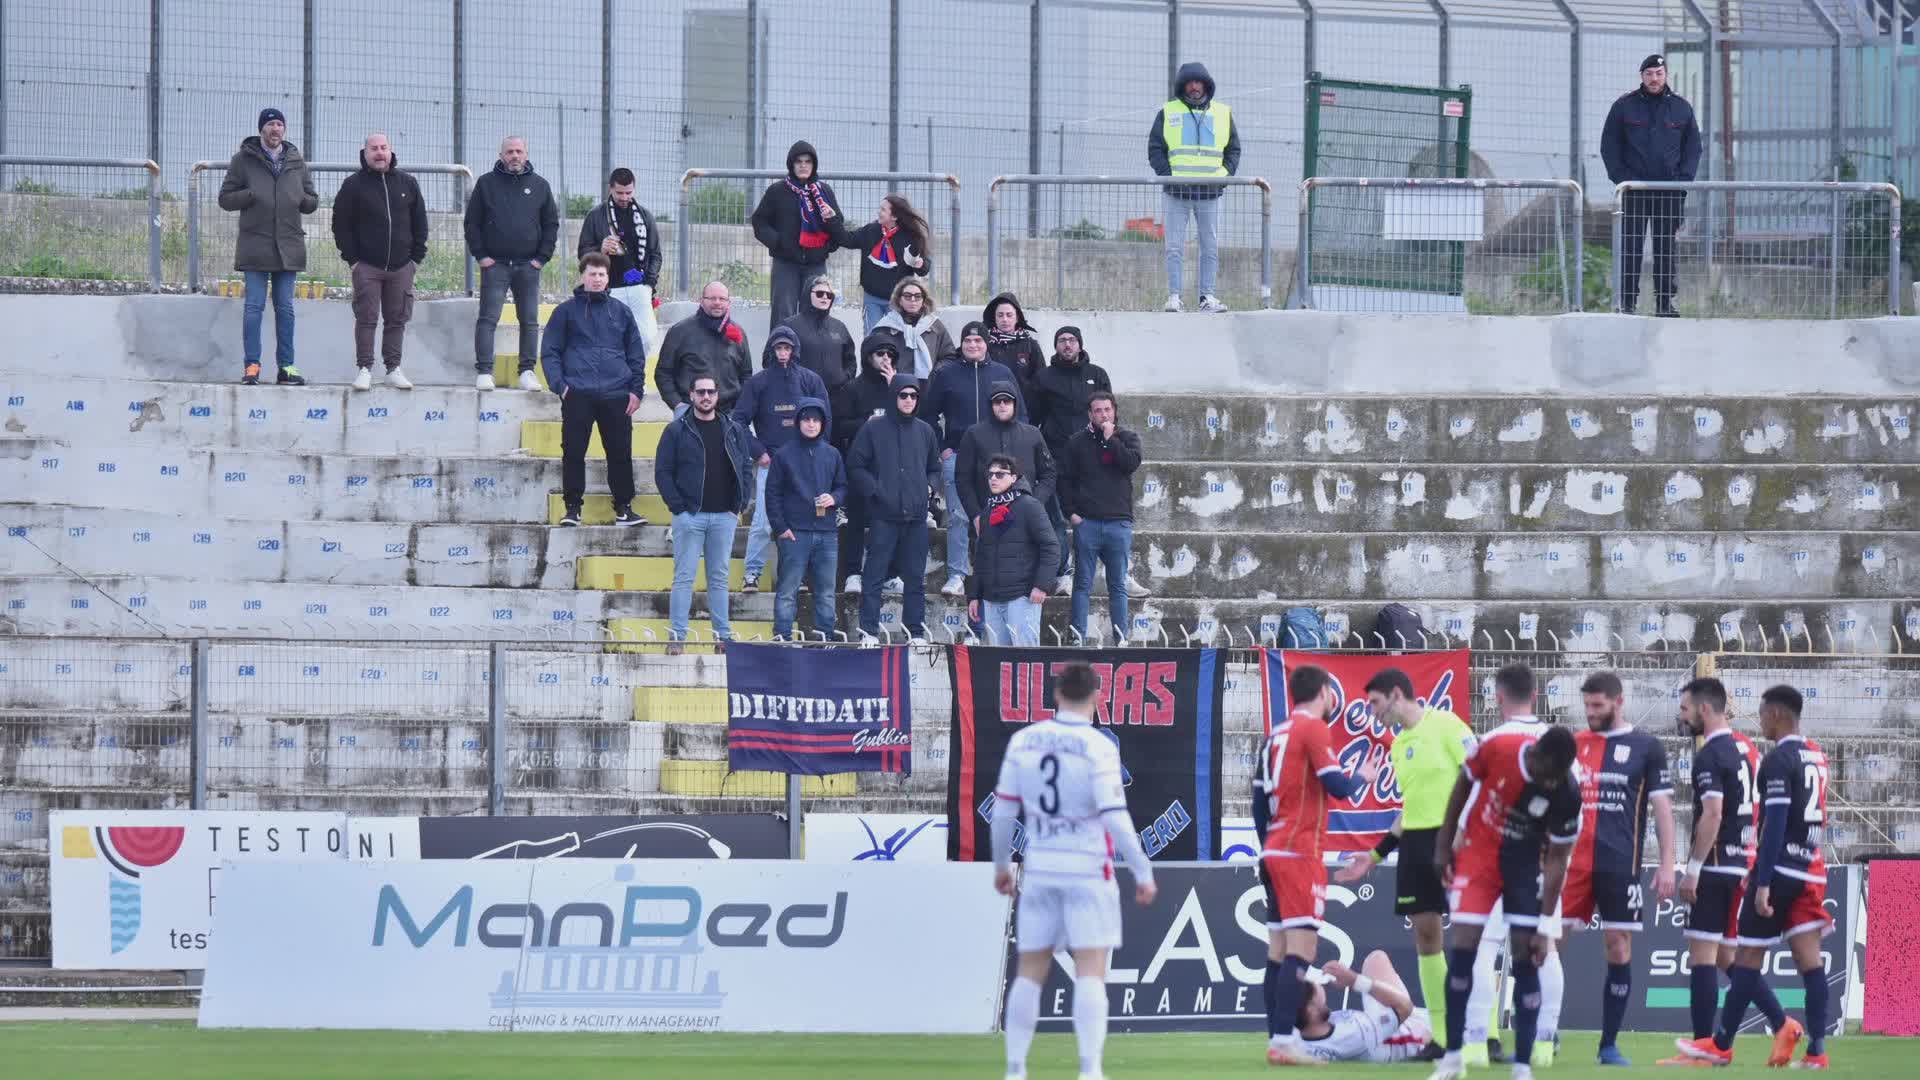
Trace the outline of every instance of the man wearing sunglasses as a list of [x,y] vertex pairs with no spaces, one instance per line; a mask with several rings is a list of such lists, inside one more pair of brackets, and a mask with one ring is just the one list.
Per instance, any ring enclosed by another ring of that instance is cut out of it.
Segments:
[[1046,509],[1030,491],[1021,475],[1021,464],[1011,455],[997,454],[990,457],[985,472],[989,493],[982,508],[973,572],[968,582],[969,618],[985,623],[986,642],[992,646],[1038,645],[1043,604],[1051,586],[1059,549]]
[[868,523],[863,575],[871,585],[861,592],[860,627],[862,644],[877,643],[883,589],[877,587],[891,568],[898,570],[904,584],[902,624],[916,643],[925,640],[925,583],[929,536],[928,515],[933,488],[941,482],[940,440],[932,427],[915,415],[920,404],[921,384],[912,376],[901,372],[891,379],[893,398],[886,414],[863,424],[855,438],[846,464],[854,495],[866,505]]
[[754,490],[753,463],[746,429],[719,408],[719,386],[713,375],[702,373],[692,378],[688,391],[691,405],[664,428],[654,460],[656,485],[672,516],[674,574],[670,603],[670,655],[680,654],[689,627],[694,579],[700,563],[705,561],[708,605],[714,636],[719,641],[731,640],[729,613],[729,568],[738,519]]

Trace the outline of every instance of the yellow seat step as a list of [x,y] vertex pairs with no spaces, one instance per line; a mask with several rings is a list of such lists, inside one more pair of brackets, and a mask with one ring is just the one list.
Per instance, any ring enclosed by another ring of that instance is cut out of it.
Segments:
[[[523,421],[521,425],[521,447],[537,458],[560,458],[562,454],[562,423],[555,421]],[[652,458],[656,451],[666,422],[640,422],[632,424],[633,456],[637,458]],[[591,459],[604,459],[606,455],[596,426],[591,435],[587,455]]]
[[[605,494],[589,494],[584,497],[582,505],[582,524],[587,525],[611,525],[613,520],[612,496]],[[662,498],[656,494],[636,494],[632,508],[651,525],[669,525],[672,517]],[[548,514],[548,525],[557,525],[564,514],[565,506],[563,494],[549,493]]]
[[[783,774],[759,771],[728,772],[727,761],[698,761],[664,760],[660,767],[660,791],[665,794],[688,796],[782,796],[786,789],[786,778]],[[802,794],[811,797],[845,797],[857,794],[856,774],[845,773],[825,776],[802,776]]]
[[[495,367],[493,373],[497,387],[510,389],[517,387],[518,373],[518,358],[517,353],[496,354]],[[650,354],[647,362],[645,380],[649,393],[653,392],[653,373],[658,358],[657,351]],[[537,363],[532,370],[541,387],[545,390],[549,390],[542,367]]]
[[[518,306],[510,301],[504,304],[500,316],[499,326],[503,328],[518,328]],[[558,306],[558,302],[543,302],[538,305],[538,319],[540,324],[543,328]]]
[[[608,652],[641,653],[661,653],[669,640],[669,619],[621,618],[606,621],[606,629],[613,642],[606,647]],[[713,642],[710,621],[706,615],[696,612],[690,620],[688,645],[690,653],[711,652]],[[736,640],[751,641],[757,638],[763,642],[771,640],[774,624],[768,622],[734,619],[729,622]],[[685,717],[674,716],[677,721],[694,722]],[[693,691],[681,688],[675,692],[688,693]],[[639,717],[643,719],[660,719],[660,717]]]
[[[633,689],[635,721],[713,724],[725,724],[728,718],[727,691],[720,688],[641,686]],[[608,628],[618,634],[613,624],[648,621],[649,620],[610,620]],[[658,634],[665,637],[664,624]],[[735,624],[737,634],[742,624]]]
[[[576,561],[576,588],[621,591],[667,592],[673,585],[673,558],[666,556],[588,556]],[[739,591],[744,583],[744,560],[729,559],[729,589]],[[705,589],[706,573],[704,561],[696,576],[696,592]]]

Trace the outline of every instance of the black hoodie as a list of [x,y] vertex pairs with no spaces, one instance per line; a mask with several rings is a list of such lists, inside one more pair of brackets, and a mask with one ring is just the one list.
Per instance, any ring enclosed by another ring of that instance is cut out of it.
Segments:
[[1108,372],[1092,362],[1090,354],[1083,348],[1074,363],[1069,364],[1056,353],[1045,368],[1037,374],[1030,384],[1028,398],[1032,420],[1041,430],[1048,446],[1057,458],[1070,438],[1087,424],[1089,400],[1094,391],[1112,389]]
[[361,150],[361,169],[344,179],[333,204],[332,231],[343,260],[351,266],[364,261],[381,270],[396,270],[410,262],[421,263],[427,255],[428,217],[417,181],[408,173],[400,171],[396,154],[391,160],[387,172],[377,172],[367,166],[365,149]]
[[[851,407],[850,386],[858,371],[856,348],[849,329],[830,311],[822,311],[803,301],[799,310],[783,322],[796,336],[799,362],[820,376],[827,389],[827,396],[837,424]],[[762,351],[761,368],[768,368],[773,362],[770,340]]]
[[[1046,365],[1046,355],[1038,340],[1031,336],[1034,332],[1014,294],[1006,291],[993,298],[983,310],[982,319],[989,333],[988,358],[1002,362],[1019,380],[1023,400],[1030,397],[1029,387],[1033,379]],[[1016,315],[1016,328],[1026,334],[1004,343],[994,341],[992,334],[997,325],[993,314],[1002,304],[1011,305]]]
[[[1204,95],[1198,105],[1182,104],[1188,112],[1205,113],[1211,108],[1216,91],[1216,84],[1204,65],[1190,61],[1180,67],[1173,81],[1170,100],[1184,102],[1182,90],[1185,83],[1197,79],[1204,85]],[[1169,150],[1164,131],[1169,106],[1165,106],[1156,113],[1149,135],[1148,152],[1149,165],[1158,176],[1172,175]],[[1240,123],[1237,114],[1231,122],[1221,161],[1228,176],[1236,175],[1241,156]],[[1194,199],[1218,199],[1224,194],[1225,188],[1184,185],[1167,185],[1164,190],[1177,198]]]
[[[850,384],[848,413],[844,415],[835,412],[834,442],[845,449],[849,447],[857,431],[869,421],[886,415],[893,405],[894,394],[890,384],[890,377],[875,369],[873,362],[874,351],[883,343],[894,347],[896,371],[904,371],[900,358],[908,354],[904,341],[892,330],[877,328],[863,340],[860,349],[860,375]],[[927,388],[921,386],[923,396]]]
[[[776,181],[766,189],[751,218],[755,237],[776,260],[807,265],[822,265],[836,248],[844,245],[845,225],[834,190],[821,177],[820,158],[810,143],[798,141],[790,149],[786,158],[787,180]],[[802,247],[800,198],[788,185],[788,180],[799,183],[793,175],[794,162],[802,153],[814,159],[813,181],[817,181],[821,198],[832,208],[832,214],[822,223],[828,237],[822,247]]]
[[[1056,471],[1054,462],[1039,429],[1016,418],[1003,423],[989,411],[986,416],[967,431],[961,440],[956,455],[955,484],[967,517],[971,519],[979,514],[990,493],[986,472],[988,463],[993,456],[1004,454],[1020,462],[1020,474],[1031,486],[1031,493],[1044,504],[1051,501],[1055,493]],[[1015,393],[1011,382],[1000,381],[991,385],[990,396]]]
[[911,374],[897,374],[891,381],[887,415],[866,422],[854,439],[846,464],[855,497],[864,499],[870,521],[925,524],[932,490],[942,483],[939,438],[928,423],[900,412],[896,399],[900,390],[920,385]]

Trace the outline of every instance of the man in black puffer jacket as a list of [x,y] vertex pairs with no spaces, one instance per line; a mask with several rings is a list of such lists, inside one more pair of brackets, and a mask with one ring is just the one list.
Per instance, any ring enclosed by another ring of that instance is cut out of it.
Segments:
[[941,481],[939,440],[932,427],[915,416],[922,390],[912,375],[896,374],[889,385],[895,397],[887,415],[867,422],[856,437],[846,464],[855,499],[865,502],[869,521],[863,575],[872,584],[863,591],[860,615],[862,642],[877,640],[882,593],[880,585],[889,568],[898,568],[904,581],[903,625],[912,639],[925,639],[925,581],[929,534],[928,517],[932,489]]
[[375,132],[367,137],[360,153],[361,169],[343,180],[333,205],[333,234],[342,259],[350,266],[357,370],[354,389],[370,389],[375,334],[384,316],[385,328],[380,353],[390,382],[397,388],[410,388],[412,383],[399,373],[405,329],[412,310],[414,276],[427,251],[428,217],[416,179],[400,169],[387,135]]
[[[845,455],[850,454],[852,444],[859,431],[872,420],[886,416],[894,407],[893,379],[896,373],[895,366],[908,352],[904,342],[896,332],[877,328],[861,344],[861,374],[850,384],[848,416],[835,414],[832,421],[834,445]],[[841,590],[850,595],[859,595],[864,589],[863,571],[868,509],[864,500],[853,496],[845,505],[845,521],[841,529],[839,567],[844,576]],[[876,580],[873,587],[880,588],[884,583]]]
[[990,393],[990,415],[967,431],[957,451],[956,486],[967,521],[972,524],[975,537],[979,534],[979,516],[991,493],[987,474],[989,460],[996,455],[1006,455],[1021,463],[1021,476],[1029,478],[1030,492],[1044,507],[1055,496],[1056,466],[1039,429],[1016,418],[1017,397],[1012,383],[1003,381],[994,383]]
[[[859,372],[858,353],[850,332],[833,311],[836,293],[832,278],[818,273],[808,284],[807,296],[798,313],[784,323],[795,335],[799,363],[821,377],[825,386],[836,433],[852,405],[851,398],[852,384]],[[761,368],[772,364],[771,342],[762,351]],[[829,439],[838,444],[837,434],[830,432]]]
[[485,391],[496,389],[493,376],[496,329],[509,291],[513,298],[519,327],[518,384],[522,390],[538,390],[538,382],[532,376],[538,349],[541,268],[551,260],[558,242],[558,209],[547,181],[532,169],[524,138],[511,135],[502,141],[499,158],[493,169],[476,177],[465,211],[464,230],[469,251],[481,269],[479,308],[475,331],[476,388]]
[[986,474],[990,489],[983,511],[974,562],[974,571],[968,581],[969,619],[984,623],[987,645],[1039,645],[1040,619],[1050,575],[1058,557],[1054,535],[1042,504],[1029,492],[1020,473],[1020,464],[1011,456],[995,454],[987,464]]
[[788,322],[804,304],[804,284],[819,272],[833,251],[844,244],[846,226],[832,187],[819,179],[819,159],[813,145],[801,140],[792,145],[786,157],[787,176],[768,186],[750,219],[755,237],[771,255],[770,298],[772,323]]
[[[1693,181],[1701,154],[1701,139],[1692,106],[1667,85],[1664,57],[1657,54],[1645,58],[1640,69],[1641,87],[1616,99],[1604,123],[1601,140],[1602,155],[1610,181]],[[1637,305],[1642,245],[1651,226],[1654,287],[1657,317],[1678,317],[1672,303],[1676,292],[1674,239],[1684,214],[1685,191],[1630,191],[1622,199],[1621,292],[1617,302],[1622,313],[1633,313]]]

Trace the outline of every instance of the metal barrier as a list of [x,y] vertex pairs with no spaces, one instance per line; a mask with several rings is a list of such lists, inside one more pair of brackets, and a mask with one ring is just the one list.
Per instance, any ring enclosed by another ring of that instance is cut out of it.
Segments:
[[[474,294],[474,262],[466,248],[463,219],[472,172],[465,164],[408,164],[400,170],[419,179],[429,219],[428,257],[416,271],[415,286],[417,291]],[[228,161],[199,161],[189,168],[187,187],[187,283],[190,292],[200,292],[203,276],[219,278],[221,273],[201,261],[217,257],[214,250],[230,252],[237,233],[237,216],[217,208],[217,184],[210,194],[203,190],[202,174],[213,171],[225,172]],[[320,206],[305,224],[308,243],[307,268],[300,275],[336,287],[350,287],[350,274],[333,249],[331,233],[332,201],[338,185],[327,191],[317,181],[322,174],[345,176],[360,171],[360,164],[310,163],[305,167],[316,177]],[[552,265],[561,268],[562,276],[570,280],[572,260],[561,256],[572,249],[564,220]],[[220,225],[203,222],[202,198],[208,199]],[[421,178],[448,177],[439,184]]]
[[145,188],[96,188],[92,182],[75,185],[44,179],[45,171],[9,179],[0,198],[0,276],[97,279],[123,278],[130,263],[126,233],[132,232],[134,206],[144,194],[146,235],[146,277],[150,288],[158,291],[162,283],[163,222],[160,167],[153,160],[48,156],[0,155],[0,174],[11,166],[96,172],[103,169],[145,171]]
[[1298,264],[1292,298],[1298,306],[1320,310],[1413,313],[1544,314],[1604,308],[1604,298],[1586,299],[1583,234],[1584,192],[1572,180],[1312,177],[1302,182],[1298,225]]
[[[1021,174],[996,176],[988,186],[986,296],[1013,290],[1034,306],[1047,297],[1041,276],[1051,269],[1052,306],[1063,309],[1158,310],[1169,294],[1174,255],[1164,243],[1168,223],[1155,217],[1165,212],[1168,178]],[[1272,307],[1272,241],[1273,189],[1262,177],[1182,177],[1178,187],[1255,188],[1261,193],[1256,231],[1244,215],[1226,213],[1230,195],[1224,191],[1217,204],[1216,230],[1220,274],[1212,293],[1232,307]],[[1026,188],[1025,235],[1014,240],[1013,273],[1002,279],[1001,192],[1005,185]],[[1146,189],[1105,205],[1067,204],[1069,188]],[[1197,243],[1180,251],[1180,274],[1184,282],[1195,282],[1200,268]],[[1040,195],[1049,188],[1055,195],[1050,211]],[[1176,227],[1180,236],[1189,235],[1185,219]],[[1257,288],[1250,268],[1258,266]]]
[[[706,187],[698,196],[692,192],[696,181],[774,181],[786,177],[785,170],[691,168],[681,178],[677,208],[676,286],[690,298],[698,298],[696,281],[720,280],[727,284],[735,300],[768,301],[768,275],[755,268],[766,265],[769,255],[754,237],[749,222],[760,194],[746,184]],[[930,192],[944,186],[949,196],[949,224],[946,234],[928,237],[937,254],[943,247],[947,255],[950,303],[958,303],[961,295],[961,182],[951,173],[884,171],[825,172],[819,178],[832,187],[849,230],[864,220],[855,207],[878,204],[883,195],[903,192],[902,187]],[[837,280],[842,304],[859,302],[858,251],[847,257],[835,252],[826,264]],[[931,197],[910,200],[932,226]]]
[[[1612,224],[1612,281],[1615,311],[1636,311],[1638,297],[1651,296],[1658,312],[1670,307],[1677,315],[1761,318],[1856,317],[1900,313],[1901,194],[1889,183],[1700,181],[1686,182],[1629,181],[1617,185]],[[1648,250],[1652,269],[1645,274],[1625,256],[1628,247]],[[1634,233],[1653,232],[1644,245]],[[1673,231],[1670,241],[1662,238],[1662,229]]]

